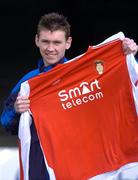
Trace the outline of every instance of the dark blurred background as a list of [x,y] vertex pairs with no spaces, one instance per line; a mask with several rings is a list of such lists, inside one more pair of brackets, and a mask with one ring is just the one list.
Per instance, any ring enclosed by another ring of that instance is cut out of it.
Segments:
[[[74,2],[70,1],[62,0],[17,0],[0,0],[0,46],[1,44],[0,58],[0,113],[2,110],[2,104],[4,100],[9,94],[11,89],[20,78],[26,73],[32,69],[36,68],[37,60],[40,57],[38,49],[35,46],[34,39],[36,31],[36,28],[39,18],[44,14],[52,11],[62,13],[67,16],[69,21],[71,25],[73,41],[72,47],[67,53],[67,58],[72,58],[85,52],[89,44],[90,45],[95,45],[101,42],[110,36],[120,31],[124,32],[125,36],[132,38],[138,43],[138,27],[137,23],[138,13],[137,7],[136,0],[125,2],[127,1],[111,0],[74,0]],[[0,146],[12,146],[16,145],[16,136],[9,136],[0,125]]]

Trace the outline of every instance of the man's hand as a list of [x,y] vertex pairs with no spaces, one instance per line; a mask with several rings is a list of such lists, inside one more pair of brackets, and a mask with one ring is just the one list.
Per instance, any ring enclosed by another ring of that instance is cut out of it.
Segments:
[[30,106],[30,99],[29,101],[28,97],[24,96],[18,96],[14,104],[14,106],[16,113],[22,113],[26,111],[28,111],[28,110]]
[[138,50],[138,46],[134,41],[133,39],[125,38],[124,39],[122,42],[123,49],[125,54],[127,55],[131,53],[133,53],[134,57],[135,56]]

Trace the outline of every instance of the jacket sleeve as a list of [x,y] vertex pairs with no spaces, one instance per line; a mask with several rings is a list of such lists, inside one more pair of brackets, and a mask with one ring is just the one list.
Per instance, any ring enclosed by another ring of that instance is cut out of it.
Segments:
[[1,123],[2,125],[7,131],[12,133],[13,134],[17,134],[18,130],[18,126],[19,122],[20,114],[18,114],[16,113],[14,108],[14,104],[18,95],[18,93],[20,89],[21,82],[19,82],[13,89],[10,94],[8,98],[4,101],[3,107],[3,111],[1,115]]
[[1,115],[1,123],[2,125],[6,130],[7,131],[13,134],[17,134],[18,132],[18,128],[20,116],[20,114],[18,114],[15,112],[14,105],[15,102],[17,97],[20,90],[21,83],[25,81],[23,80],[27,79],[23,77],[15,86],[12,90],[9,96],[4,102],[3,107],[3,111]]
[[1,123],[2,125],[7,131],[12,133],[13,134],[17,134],[18,130],[18,124],[20,116],[20,114],[17,114],[14,109],[14,103],[18,94],[19,93],[11,93],[9,97],[5,100],[4,105],[3,111],[1,115]]
[[7,131],[12,133],[13,134],[17,134],[18,132],[18,128],[20,116],[20,114],[18,114],[15,112],[14,105],[15,102],[17,97],[20,90],[21,84],[22,83],[27,80],[39,74],[39,70],[38,69],[34,69],[36,70],[31,71],[24,76],[15,86],[12,90],[9,96],[5,101],[3,107],[3,111],[1,115],[1,123],[2,125]]

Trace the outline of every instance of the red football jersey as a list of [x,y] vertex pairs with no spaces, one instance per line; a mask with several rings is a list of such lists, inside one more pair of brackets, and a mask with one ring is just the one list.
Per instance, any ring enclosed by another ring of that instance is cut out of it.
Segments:
[[28,81],[30,88],[30,95],[29,97],[31,102],[30,107],[39,138],[48,166],[52,168],[55,174],[56,180],[85,180],[99,174],[115,170],[127,163],[138,161],[138,120],[135,108],[130,79],[126,63],[126,57],[123,52],[122,45],[120,40],[116,40],[109,43],[94,48],[90,47],[87,52],[75,60],[65,64],[60,64],[50,71],[29,80]]

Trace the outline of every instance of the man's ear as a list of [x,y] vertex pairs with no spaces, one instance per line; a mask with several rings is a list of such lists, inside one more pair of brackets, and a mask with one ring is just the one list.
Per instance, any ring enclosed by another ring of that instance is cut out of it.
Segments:
[[35,43],[38,48],[39,46],[39,38],[37,34],[35,36]]
[[72,37],[69,37],[66,42],[66,49],[68,50],[70,48],[72,41]]

